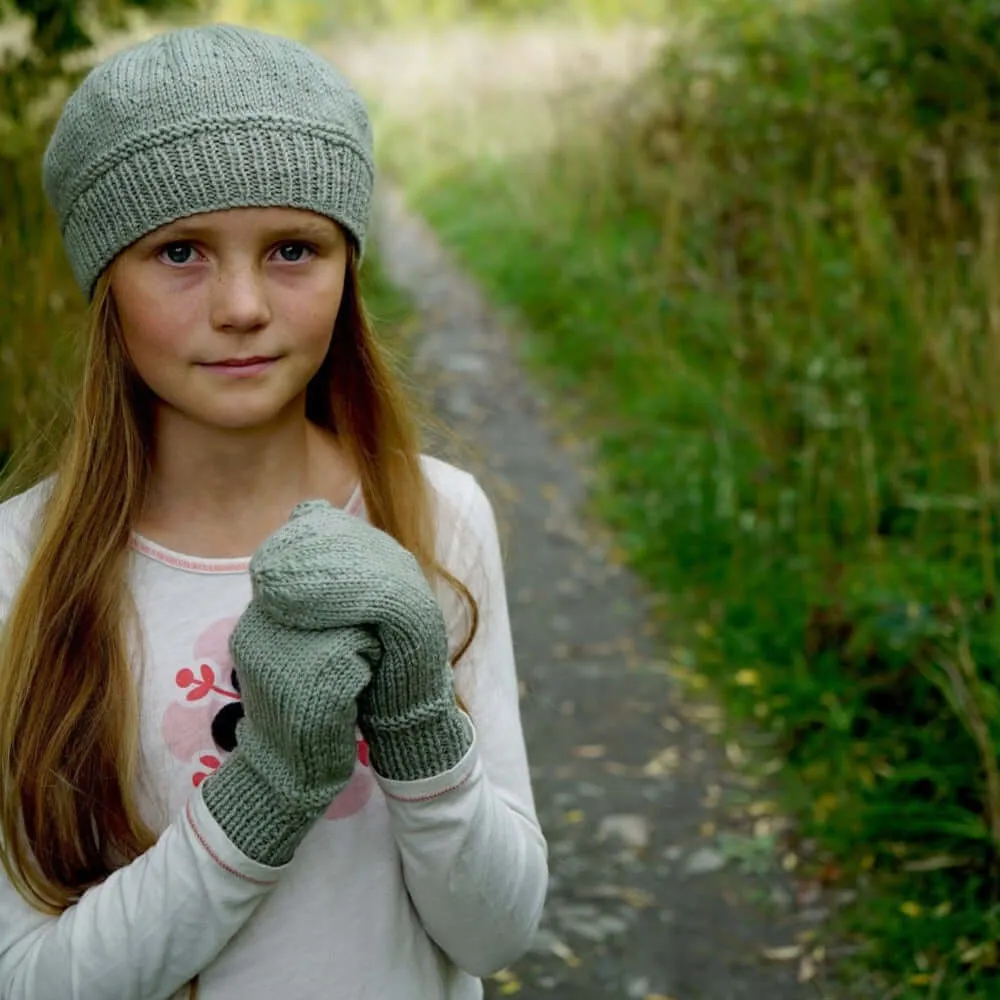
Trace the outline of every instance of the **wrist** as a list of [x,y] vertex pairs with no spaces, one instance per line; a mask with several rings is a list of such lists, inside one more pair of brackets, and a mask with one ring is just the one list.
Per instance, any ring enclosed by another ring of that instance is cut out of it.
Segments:
[[256,862],[272,867],[279,867],[289,862],[303,839],[322,811],[291,801],[264,779],[241,751],[237,750],[222,766],[202,783],[201,790],[206,807],[233,844],[247,857]]
[[447,703],[425,708],[420,712],[386,718],[373,714],[360,716],[359,723],[369,748],[372,769],[381,777],[398,781],[414,781],[433,777],[448,772],[458,765],[472,746],[472,734],[466,718],[452,698]]

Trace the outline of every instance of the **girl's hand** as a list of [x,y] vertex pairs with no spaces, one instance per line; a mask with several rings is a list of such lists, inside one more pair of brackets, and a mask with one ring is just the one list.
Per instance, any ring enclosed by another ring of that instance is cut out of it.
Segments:
[[356,754],[357,699],[371,679],[371,665],[380,655],[380,646],[368,629],[348,628],[321,631],[291,629],[271,621],[252,601],[233,631],[230,644],[245,713],[237,727],[237,746],[232,756],[201,784],[206,805],[235,845],[249,857],[274,867],[288,862],[310,827],[352,778]]
[[270,618],[297,629],[369,627],[377,637],[383,654],[359,703],[359,724],[371,750],[373,768],[388,779],[415,780],[444,772],[458,763],[472,742],[469,729],[456,705],[444,615],[416,558],[387,534],[320,500],[298,505],[287,522],[257,551],[250,568],[255,600]]

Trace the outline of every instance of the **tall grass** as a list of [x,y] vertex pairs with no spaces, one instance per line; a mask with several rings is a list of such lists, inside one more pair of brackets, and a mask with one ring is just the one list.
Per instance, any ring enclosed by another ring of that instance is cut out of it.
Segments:
[[676,46],[603,120],[558,112],[564,130],[552,148],[531,156],[522,131],[502,149],[496,115],[481,123],[481,139],[446,142],[448,122],[387,123],[390,160],[415,202],[498,296],[520,307],[532,326],[527,349],[559,391],[581,398],[599,435],[606,483],[598,500],[637,567],[699,625],[701,661],[735,714],[769,729],[788,776],[784,787],[805,836],[819,838],[845,876],[877,887],[852,914],[868,945],[866,958],[895,998],[998,995],[1000,812],[1000,632],[997,615],[1000,335],[1000,175],[996,159],[1000,39],[986,3],[883,0],[879,3],[727,5],[693,45]]
[[[40,178],[40,162],[44,146],[38,134],[25,135],[7,155],[0,149],[0,324],[0,470],[10,456],[29,441],[40,437],[51,442],[58,437],[61,416],[65,414],[66,392],[75,362],[74,342],[82,320],[83,300],[75,285],[64,254],[56,223],[44,200]],[[35,458],[44,462],[44,441]]]

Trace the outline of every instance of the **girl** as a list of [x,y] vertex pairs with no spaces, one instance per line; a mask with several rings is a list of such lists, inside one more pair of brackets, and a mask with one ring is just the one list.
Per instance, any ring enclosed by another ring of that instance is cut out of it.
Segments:
[[77,280],[92,304],[89,338],[75,417],[54,474],[0,506],[0,856],[0,996],[5,1000],[160,1000],[199,993],[201,1000],[465,1000],[483,995],[480,980],[522,954],[538,923],[547,881],[546,848],[534,811],[518,708],[518,692],[495,522],[489,503],[472,476],[416,451],[414,428],[364,315],[357,277],[374,183],[370,125],[361,101],[341,77],[311,52],[284,39],[227,25],[173,31],[113,57],[89,75],[67,104],[45,155],[44,178]]

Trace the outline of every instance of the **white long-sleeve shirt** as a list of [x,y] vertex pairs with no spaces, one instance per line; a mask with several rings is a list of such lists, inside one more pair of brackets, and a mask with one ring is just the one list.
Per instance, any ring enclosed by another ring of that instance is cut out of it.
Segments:
[[[469,711],[473,744],[464,759],[449,773],[414,782],[391,781],[372,772],[360,733],[354,778],[308,835],[290,864],[276,870],[251,861],[233,845],[206,809],[199,784],[227,755],[213,743],[211,721],[219,709],[237,699],[227,647],[228,634],[250,599],[248,559],[193,559],[136,537],[130,572],[146,647],[137,668],[145,778],[139,801],[159,837],[154,847],[86,894],[58,918],[37,913],[0,876],[0,1000],[169,1000],[200,972],[200,1000],[468,1000],[482,997],[480,977],[502,968],[525,950],[539,921],[547,883],[546,846],[535,814],[519,713],[518,690],[496,523],[488,500],[472,475],[428,457],[423,466],[437,500],[437,557],[476,597],[482,614],[478,634],[455,672],[456,687]],[[6,616],[29,555],[44,484],[0,505],[0,622]],[[443,586],[439,592],[454,647],[463,640],[467,625],[460,600]],[[359,492],[347,509],[366,517]]]

